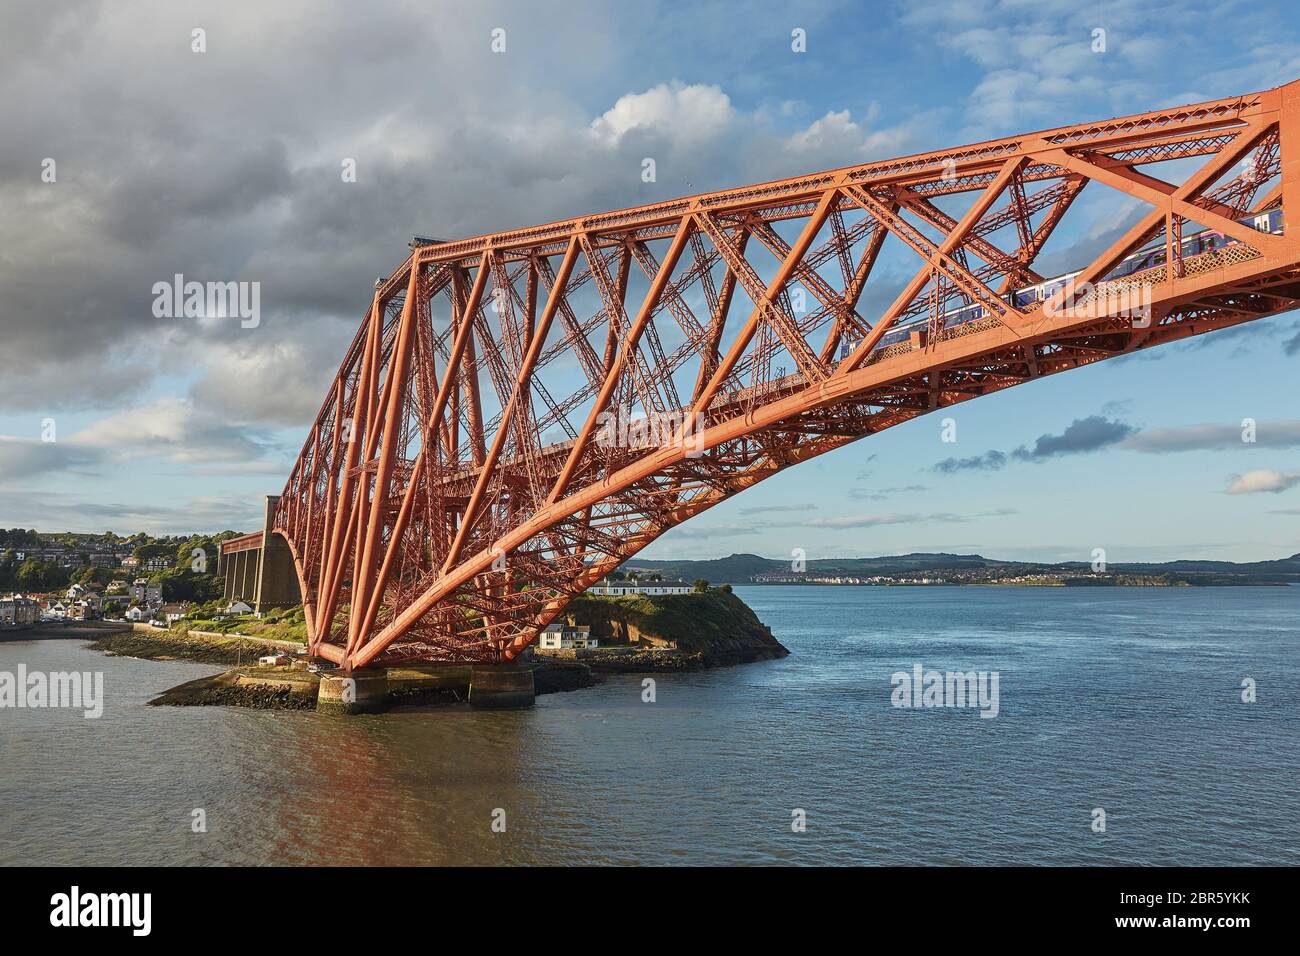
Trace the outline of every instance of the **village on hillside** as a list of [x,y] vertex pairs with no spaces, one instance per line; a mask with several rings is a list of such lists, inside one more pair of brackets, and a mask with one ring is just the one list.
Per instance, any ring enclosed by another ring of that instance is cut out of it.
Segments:
[[[151,622],[163,627],[183,618],[196,606],[221,600],[221,584],[215,573],[217,544],[231,532],[216,536],[154,537],[141,533],[126,538],[110,533],[100,535],[54,534],[17,529],[0,530],[0,630],[25,627],[42,622],[82,622],[100,620]],[[230,613],[241,613],[251,610],[240,602]]]

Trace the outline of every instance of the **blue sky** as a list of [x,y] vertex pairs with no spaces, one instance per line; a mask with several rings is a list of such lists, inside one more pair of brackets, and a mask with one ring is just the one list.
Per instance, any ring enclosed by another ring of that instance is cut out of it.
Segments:
[[[10,135],[0,147],[0,320],[5,368],[0,386],[0,527],[169,532],[252,527],[262,494],[277,492],[368,300],[371,281],[399,264],[412,233],[457,237],[912,152],[1272,87],[1300,77],[1300,38],[1285,3],[941,2],[920,4],[732,3],[377,5],[227,4],[43,5],[0,13],[0,114]],[[938,550],[1049,560],[1086,559],[1100,546],[1112,561],[1193,557],[1264,559],[1300,552],[1300,412],[1295,399],[1297,319],[1285,316],[1022,386],[956,408],[957,442],[941,442],[941,416],[927,416],[775,477],[659,539],[646,557],[705,557],[737,551],[816,557]],[[228,323],[161,321],[149,314],[152,284],[177,272],[260,279],[264,286],[263,325],[249,333]],[[1138,213],[1132,201],[1100,198],[1064,227],[1043,260],[1064,267],[1073,253],[1102,245]],[[1013,451],[1062,434],[1071,452],[1018,458]],[[339,157],[357,158],[356,189],[335,189]],[[1009,456],[999,468],[941,466],[992,452]],[[1231,438],[1246,417],[1259,423],[1255,445]],[[58,184],[40,184],[42,158],[58,158]],[[635,176],[644,155],[657,157],[657,183]],[[491,54],[490,32],[506,29],[507,53]],[[207,52],[189,50],[192,28],[206,29]],[[806,30],[807,52],[791,51],[793,29]],[[1106,52],[1091,49],[1097,28],[1105,30]],[[52,418],[58,442],[39,441]]]

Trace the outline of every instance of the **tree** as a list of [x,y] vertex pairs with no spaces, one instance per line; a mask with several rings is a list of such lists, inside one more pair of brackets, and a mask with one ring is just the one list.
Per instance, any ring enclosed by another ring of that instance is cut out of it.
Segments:
[[70,572],[70,582],[86,584],[92,583],[102,585],[109,583],[114,577],[114,569],[86,565]]
[[135,548],[133,554],[142,563],[152,558],[174,555],[176,546],[163,543],[146,543]]
[[195,574],[191,572],[187,563],[184,567],[172,568],[154,575],[150,579],[150,583],[162,586],[165,601],[189,601],[201,603],[222,598],[224,581],[215,574]]
[[0,558],[0,589],[11,589],[15,582],[18,563],[14,549],[8,547]]
[[16,577],[16,582],[21,590],[28,591],[45,591],[52,585],[47,585],[48,575],[45,563],[35,558],[27,558],[19,567]]
[[[174,567],[196,570],[198,574],[215,570],[217,562],[218,546],[211,537],[198,535],[194,535],[177,546],[174,555]],[[203,556],[199,563],[199,555],[200,549]],[[194,567],[198,561],[198,568]]]
[[693,584],[693,590],[698,593],[708,592],[709,588],[709,582],[705,579],[696,579]]

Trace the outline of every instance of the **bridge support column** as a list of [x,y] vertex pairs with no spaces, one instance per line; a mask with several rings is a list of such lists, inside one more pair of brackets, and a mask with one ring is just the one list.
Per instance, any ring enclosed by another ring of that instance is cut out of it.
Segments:
[[241,600],[247,602],[258,615],[270,609],[296,605],[302,600],[292,552],[284,538],[272,530],[275,506],[278,496],[266,496],[263,529],[223,543],[223,548],[230,547],[230,551],[223,550],[219,569],[224,581],[224,597],[227,602]]
[[486,708],[519,708],[532,706],[535,701],[533,671],[530,667],[511,664],[507,665],[476,665],[470,671],[469,701],[472,706]]
[[285,540],[271,530],[274,508],[280,496],[266,496],[262,546],[257,552],[257,564],[253,602],[254,611],[259,614],[273,608],[292,606],[301,602],[301,596],[292,554]]
[[253,596],[253,582],[249,571],[255,569],[256,552],[244,551],[239,553],[238,562],[238,578],[239,582],[238,589],[240,598]]
[[228,605],[233,599],[233,591],[235,555],[228,555],[219,548],[218,553],[218,568],[223,580],[223,600]]
[[319,682],[317,712],[344,714],[374,713],[385,709],[387,703],[388,683],[386,670],[372,671],[360,670],[349,675],[339,674],[323,674]]

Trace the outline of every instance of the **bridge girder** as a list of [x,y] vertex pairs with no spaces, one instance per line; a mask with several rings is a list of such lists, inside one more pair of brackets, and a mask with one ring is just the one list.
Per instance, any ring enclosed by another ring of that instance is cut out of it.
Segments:
[[[272,527],[289,542],[300,581],[313,652],[350,669],[411,659],[500,662],[515,658],[574,596],[671,528],[776,472],[931,411],[1064,370],[1292,309],[1300,302],[1300,230],[1264,233],[1238,221],[1250,212],[1300,210],[1300,82],[1260,93],[1050,130],[452,242],[421,245],[380,284],[273,512]],[[1151,207],[1125,234],[1085,264],[1063,301],[1017,303],[1008,293],[1043,281],[1035,267],[1042,250],[1085,187],[1127,194]],[[874,320],[860,306],[886,246],[911,254],[916,272]],[[1119,279],[1109,277],[1119,262],[1163,237],[1164,261]],[[1187,223],[1222,234],[1220,248],[1188,255],[1181,240]],[[1200,164],[1180,185],[1167,182],[1142,167],[1175,160]],[[1137,295],[1145,310],[1138,318],[1114,304],[1117,294]],[[881,342],[902,327],[912,333],[901,342]],[[957,322],[976,305],[982,317]]]

